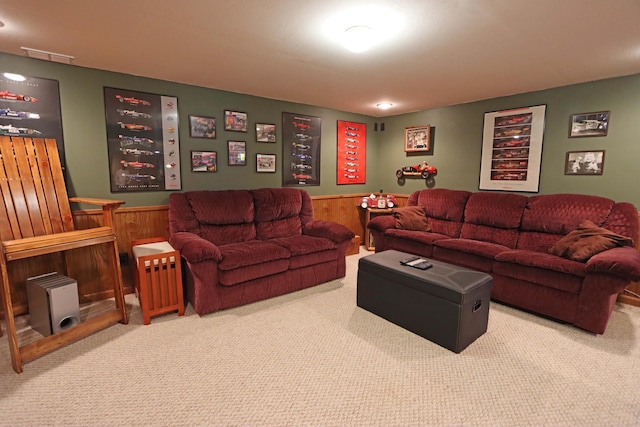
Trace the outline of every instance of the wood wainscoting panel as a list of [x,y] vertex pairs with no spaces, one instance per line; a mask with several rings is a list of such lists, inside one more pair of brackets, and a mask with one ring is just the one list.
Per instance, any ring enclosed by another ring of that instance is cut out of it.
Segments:
[[[68,251],[65,255],[54,254],[13,262],[10,274],[14,286],[11,290],[15,315],[28,313],[25,282],[27,278],[55,271],[63,271],[64,261],[63,256],[71,257],[73,269],[68,271],[68,275],[77,280],[81,302],[93,301],[113,297],[113,288],[100,283],[105,271],[103,267],[108,261],[105,245]],[[155,237],[169,238],[168,214],[168,206],[127,207],[123,206],[115,211],[115,227],[122,263],[121,267],[125,292],[130,293],[134,292],[134,279],[133,256],[131,252],[131,241]],[[364,234],[365,210],[357,206],[358,201],[369,193],[344,195],[312,196],[315,219],[329,220],[343,224],[361,238]],[[102,225],[102,210],[73,210],[75,229],[84,229]],[[399,206],[404,206],[409,195],[396,195]]]

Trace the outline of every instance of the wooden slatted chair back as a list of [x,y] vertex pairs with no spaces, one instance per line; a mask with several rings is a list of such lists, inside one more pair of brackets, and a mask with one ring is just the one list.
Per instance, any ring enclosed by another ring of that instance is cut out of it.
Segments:
[[75,230],[64,179],[63,172],[55,139],[0,136],[0,188],[3,202],[0,206],[0,240],[7,241]]

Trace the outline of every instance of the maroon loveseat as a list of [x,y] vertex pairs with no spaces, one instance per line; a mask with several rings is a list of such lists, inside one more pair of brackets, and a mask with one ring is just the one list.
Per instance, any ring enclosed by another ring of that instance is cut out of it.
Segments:
[[265,188],[253,190],[195,191],[170,194],[169,210],[170,244],[180,251],[184,265],[187,298],[199,315],[261,300],[344,277],[346,272],[345,253],[354,233],[344,226],[333,222],[313,219],[313,205],[307,191],[290,188]]
[[[505,193],[475,192],[441,189],[429,189],[411,193],[406,206],[423,206],[430,231],[412,230],[397,228],[395,216],[379,216],[370,221],[368,226],[375,240],[376,252],[393,249],[443,261],[489,273],[493,276],[492,299],[566,322],[595,333],[604,333],[617,296],[633,281],[640,281],[640,252],[635,248],[640,228],[637,208],[628,203],[617,203],[606,198],[587,195],[565,194],[527,196]],[[567,240],[562,238],[578,228],[584,220],[590,220],[598,227],[623,236],[631,246],[616,247],[597,253],[584,262],[549,253],[550,249]]]

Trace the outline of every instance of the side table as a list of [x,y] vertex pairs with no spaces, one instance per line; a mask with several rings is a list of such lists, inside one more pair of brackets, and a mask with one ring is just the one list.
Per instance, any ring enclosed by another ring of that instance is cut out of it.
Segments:
[[137,240],[131,242],[133,256],[136,263],[136,272],[135,276],[136,294],[139,299],[145,325],[150,325],[151,317],[177,310],[179,316],[184,315],[184,304],[180,254],[163,238],[151,238],[147,239]]
[[366,212],[365,221],[365,238],[364,243],[366,248],[370,251],[375,250],[375,243],[373,238],[367,226],[370,220],[377,216],[382,215],[388,215],[392,214],[392,208],[367,208]]

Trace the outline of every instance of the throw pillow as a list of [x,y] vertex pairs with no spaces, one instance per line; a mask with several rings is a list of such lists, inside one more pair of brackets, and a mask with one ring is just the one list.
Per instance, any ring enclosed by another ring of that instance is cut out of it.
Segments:
[[604,228],[599,227],[589,220],[584,220],[577,228],[562,238],[549,249],[549,253],[567,258],[576,261],[585,262],[594,255],[612,248],[622,246],[632,246],[632,239],[612,232]]
[[422,231],[431,231],[423,206],[406,206],[399,208],[394,208],[392,211],[396,221],[395,228],[400,229]]

